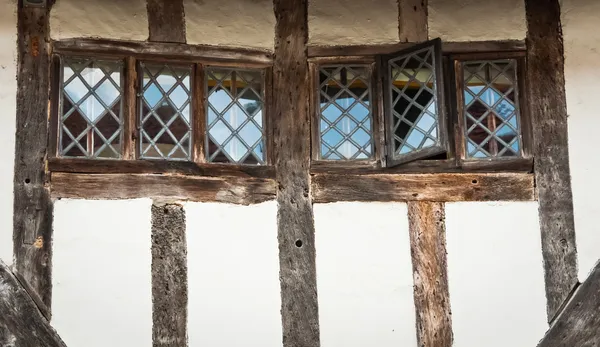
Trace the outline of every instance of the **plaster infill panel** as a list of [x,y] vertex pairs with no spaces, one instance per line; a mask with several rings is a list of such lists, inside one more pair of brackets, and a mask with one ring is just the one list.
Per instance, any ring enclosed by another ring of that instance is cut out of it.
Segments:
[[321,345],[325,347],[340,346],[352,347],[375,346],[383,347],[402,346],[416,346],[415,315],[412,268],[407,208],[405,203],[375,203],[341,202],[330,204],[314,204],[314,211],[316,238],[316,261]]
[[478,346],[495,347],[518,346],[535,346],[547,330],[544,274],[537,202],[465,202],[446,204],[446,226],[449,290],[455,346]]
[[210,346],[215,347],[246,346],[282,347],[281,298],[279,276],[279,252],[277,236],[277,205],[275,201],[248,206],[212,203],[188,203],[184,205],[186,213],[188,272],[188,331],[190,347]]
[[122,40],[146,41],[149,37],[146,0],[105,0],[101,1],[93,0],[57,0],[56,4],[52,7],[50,15],[50,22],[51,38],[55,40],[84,37],[89,38],[100,38]]
[[232,46],[264,49],[272,51],[274,47],[274,41],[275,19],[272,0],[239,0],[217,1],[193,0],[184,0],[187,40],[188,44],[198,44]]
[[52,300],[52,325],[68,346],[107,347],[152,346],[151,239],[151,199],[108,201],[68,200],[63,198],[54,204],[52,278],[53,291]]
[[428,0],[428,14],[429,38],[440,38],[446,41],[469,41],[522,39],[526,38],[526,25],[524,0]]
[[318,45],[351,45],[399,43],[398,12],[397,0],[373,0],[367,1],[345,0],[309,0],[308,12],[309,44]]
[[16,106],[17,83],[16,79],[17,43],[17,2],[13,0],[0,0],[0,48],[0,95],[0,121],[2,125],[0,129],[0,147],[2,151],[0,155],[0,200],[0,259],[9,266],[13,263],[13,243],[12,239],[13,227],[13,181],[14,169]]

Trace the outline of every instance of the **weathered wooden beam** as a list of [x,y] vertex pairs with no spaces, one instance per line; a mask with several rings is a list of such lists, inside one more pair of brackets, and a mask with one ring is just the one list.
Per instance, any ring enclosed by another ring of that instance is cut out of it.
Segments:
[[282,301],[281,311],[283,328],[283,347],[320,346],[316,277],[315,240],[309,169],[310,161],[310,126],[307,101],[310,94],[306,43],[308,38],[307,11],[307,0],[274,0],[274,11],[276,20],[273,74],[273,94],[272,115],[274,134],[276,176],[279,187],[277,192],[278,210],[277,216],[280,268],[281,297]]
[[14,212],[13,216],[14,226],[13,236],[15,260],[15,269],[36,293],[49,309],[51,302],[51,265],[52,203],[46,186],[45,161],[48,143],[48,115],[50,58],[48,49],[49,25],[49,9],[41,7],[25,7],[21,4],[18,10],[18,43],[19,53],[18,60],[16,129],[16,138],[14,188]]
[[409,202],[408,207],[409,227],[413,270],[414,290],[414,296],[416,313],[418,346],[425,347],[451,347],[453,338],[448,282],[445,236],[445,208],[443,203],[435,202]]
[[399,16],[398,20],[399,24],[399,34],[400,42],[422,42],[428,40],[428,0],[398,0],[398,12]]
[[570,300],[558,314],[555,320],[546,334],[537,347],[591,347],[598,346],[600,341],[600,262],[598,262],[588,277],[576,290]]
[[535,172],[539,205],[539,211],[545,275],[548,321],[552,321],[561,306],[577,283],[577,252],[576,248],[568,146],[567,116],[564,71],[564,51],[561,25],[559,0],[525,0],[527,24],[527,84],[529,107],[533,128]]
[[153,347],[187,347],[187,308],[188,304],[187,283],[187,258],[186,235],[186,224],[185,211],[181,205],[155,202],[152,207],[152,275],[153,331]]
[[275,199],[277,190],[276,180],[255,178],[218,177],[140,174],[85,174],[53,173],[51,179],[51,193],[54,198],[105,199],[128,199],[149,197],[159,199],[163,198],[192,201],[207,202],[221,202],[246,205],[259,203]]
[[339,201],[382,201],[386,202],[401,201],[437,201],[441,202],[464,201],[500,201],[504,200],[515,201],[523,200],[527,201],[534,200],[534,182],[532,174],[520,173],[495,173],[491,174],[479,173],[471,174],[357,174],[319,174],[313,175],[312,184],[313,198],[315,203],[325,203]]
[[157,42],[186,43],[186,33],[185,18],[183,0],[147,0],[147,6],[149,33],[149,41]]
[[28,293],[6,264],[0,260],[0,346],[6,347],[13,346],[17,347],[26,346],[67,347],[37,307]]

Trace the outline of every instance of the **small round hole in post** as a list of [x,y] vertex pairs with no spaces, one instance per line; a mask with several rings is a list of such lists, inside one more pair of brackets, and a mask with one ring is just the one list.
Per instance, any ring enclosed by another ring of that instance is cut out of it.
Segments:
[[295,244],[296,246],[296,247],[300,248],[304,245],[303,244],[302,240],[296,240]]

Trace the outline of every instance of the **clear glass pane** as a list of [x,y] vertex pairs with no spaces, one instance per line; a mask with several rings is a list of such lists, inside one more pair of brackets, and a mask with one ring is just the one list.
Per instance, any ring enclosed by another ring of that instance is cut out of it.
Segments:
[[516,82],[516,60],[511,60],[463,62],[464,80],[464,93],[465,105],[463,105],[466,128],[466,154],[468,158],[485,158],[521,156],[520,128],[519,121],[518,92]]
[[353,160],[368,159],[373,157],[372,148],[373,139],[371,98],[370,71],[369,67],[365,65],[338,65],[336,66],[324,66],[320,68],[320,122],[319,129],[321,145],[320,159],[329,160]]
[[143,92],[140,98],[141,108],[141,138],[140,145],[141,157],[150,159],[191,160],[191,125],[190,112],[191,108],[190,85],[191,66],[154,65],[142,63],[141,67],[143,72]]
[[206,87],[208,91],[207,119],[208,127],[208,141],[207,152],[209,161],[218,162],[258,165],[265,164],[265,144],[263,124],[263,118],[264,97],[262,93],[263,87],[263,79],[261,70],[242,70],[219,68],[208,68],[206,72]]
[[65,157],[108,158],[121,158],[122,127],[122,98],[121,75],[123,66],[121,61],[104,61],[93,59],[78,59],[64,58],[63,63],[63,82],[60,95],[62,106],[60,113],[60,128],[59,155]]

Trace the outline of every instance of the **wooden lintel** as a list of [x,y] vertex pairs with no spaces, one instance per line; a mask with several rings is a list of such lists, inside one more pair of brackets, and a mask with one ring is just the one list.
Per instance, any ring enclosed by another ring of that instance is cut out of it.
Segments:
[[470,173],[449,174],[367,174],[363,175],[347,174],[314,174],[312,181],[312,190],[315,203],[325,203],[339,201],[381,201],[385,202],[400,201],[435,201],[442,202],[465,201],[527,201],[534,200],[534,180],[532,174],[522,173]]
[[103,199],[164,198],[186,201],[213,202],[220,202],[246,205],[259,203],[275,199],[277,188],[275,181],[271,179],[253,178],[219,177],[143,174],[88,174],[52,173],[50,188],[53,198]]
[[171,0],[167,1],[161,0],[147,0],[147,6],[149,33],[149,41],[154,42],[186,43],[186,31],[183,0]]
[[399,16],[398,20],[399,26],[399,36],[400,42],[422,42],[428,40],[428,0],[398,0],[398,12]]

